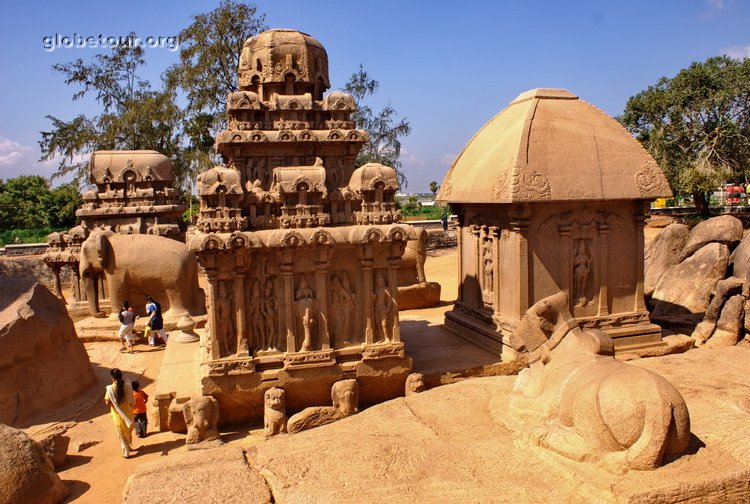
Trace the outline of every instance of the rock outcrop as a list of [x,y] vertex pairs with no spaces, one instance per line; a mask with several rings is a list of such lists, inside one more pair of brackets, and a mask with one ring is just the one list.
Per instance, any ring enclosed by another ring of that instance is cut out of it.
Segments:
[[652,315],[658,317],[705,312],[708,306],[710,293],[718,281],[725,277],[729,258],[729,251],[726,245],[719,243],[711,243],[704,246],[692,255],[680,263],[669,268],[662,276],[656,286],[652,298],[654,307]]
[[15,426],[21,425],[40,415],[68,402],[88,389],[96,379],[84,346],[78,339],[73,323],[66,310],[64,302],[53,295],[46,287],[28,280],[3,277],[0,292],[0,392],[0,422]]
[[680,261],[680,256],[683,249],[689,233],[689,227],[683,224],[675,223],[666,227],[650,242],[645,251],[644,286],[644,293],[648,296],[652,295],[659,280],[670,267],[677,265]]
[[0,504],[16,504],[23,503],[46,504],[57,504],[63,501],[68,495],[69,491],[56,474],[52,463],[45,453],[41,446],[21,431],[0,423],[0,490]]
[[743,230],[742,221],[730,215],[724,215],[703,221],[698,224],[690,231],[689,235],[680,255],[680,261],[684,260],[707,244],[712,243],[721,243],[732,249],[742,240]]

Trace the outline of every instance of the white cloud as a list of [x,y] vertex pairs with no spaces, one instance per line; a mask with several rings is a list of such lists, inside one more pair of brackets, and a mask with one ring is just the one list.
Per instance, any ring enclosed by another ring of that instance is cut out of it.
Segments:
[[736,59],[743,59],[750,58],[750,45],[746,46],[736,46],[725,48],[721,50],[721,54],[729,56]]
[[708,7],[708,11],[704,13],[704,17],[709,18],[714,16],[718,14],[725,8],[727,4],[727,0],[706,0]]
[[[0,136],[0,178],[5,180],[23,175],[39,175],[49,179],[56,171],[62,158],[61,156],[57,156],[50,160],[46,161],[39,161],[41,154],[38,147],[23,144]],[[72,176],[67,176],[59,179],[55,179],[53,185],[57,185],[72,180]],[[73,162],[78,162],[86,160],[89,157],[85,155],[79,155],[74,158]]]
[[405,148],[401,148],[400,160],[405,168],[419,168],[425,166],[426,162],[423,158],[417,155]]
[[2,137],[0,137],[0,167],[5,166],[10,166],[18,163],[28,156],[31,151],[33,150],[31,146],[24,145]]

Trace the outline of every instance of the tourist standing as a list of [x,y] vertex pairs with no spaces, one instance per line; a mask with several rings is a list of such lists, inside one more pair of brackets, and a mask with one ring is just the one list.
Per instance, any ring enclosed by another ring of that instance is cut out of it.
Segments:
[[133,408],[135,428],[136,435],[141,438],[145,438],[147,433],[147,401],[149,396],[142,390],[140,390],[140,385],[138,381],[132,381],[133,397]]
[[448,211],[449,210],[445,209],[442,214],[441,217],[442,226],[444,231],[447,231],[449,218]]
[[147,298],[146,313],[150,315],[147,325],[151,330],[149,336],[149,346],[156,346],[155,335],[158,333],[163,340],[165,344],[168,342],[168,336],[163,327],[163,318],[160,304],[150,296]]
[[122,345],[121,350],[122,351],[126,350],[126,343],[129,348],[130,353],[133,353],[133,346],[134,332],[133,332],[136,315],[126,300],[122,307],[118,318],[121,324],[119,332],[119,337]]
[[133,394],[131,386],[122,378],[122,373],[119,369],[115,368],[110,371],[112,383],[106,387],[104,399],[105,403],[110,407],[110,414],[118,435],[123,458],[129,458],[132,440],[133,418],[132,406],[133,400]]

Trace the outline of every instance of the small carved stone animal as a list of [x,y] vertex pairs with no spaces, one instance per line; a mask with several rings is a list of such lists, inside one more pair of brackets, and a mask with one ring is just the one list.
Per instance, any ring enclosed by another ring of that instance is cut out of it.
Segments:
[[183,405],[183,413],[187,427],[187,433],[186,444],[196,444],[205,441],[211,441],[218,440],[220,437],[217,427],[219,416],[219,407],[218,402],[215,398],[208,396],[201,396],[190,400]]
[[265,436],[273,436],[278,434],[287,432],[287,420],[285,400],[285,392],[282,388],[273,387],[265,391],[264,398],[264,432]]
[[405,387],[405,396],[409,396],[415,394],[423,392],[425,390],[424,377],[421,373],[412,373],[407,376]]

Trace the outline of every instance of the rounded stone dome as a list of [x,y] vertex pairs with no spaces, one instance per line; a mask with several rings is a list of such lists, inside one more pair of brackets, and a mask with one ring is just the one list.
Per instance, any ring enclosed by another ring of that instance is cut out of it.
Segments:
[[239,69],[239,80],[241,89],[254,89],[258,84],[285,83],[291,75],[297,83],[318,85],[321,93],[330,87],[328,72],[328,57],[325,49],[319,41],[307,34],[289,29],[271,29],[250,38],[245,42],[241,55]]
[[628,131],[613,118],[564,89],[540,88],[522,93],[478,131],[455,160],[443,182],[438,199],[452,203],[501,203],[585,200],[647,200],[671,196],[671,190],[663,173],[654,159]]

